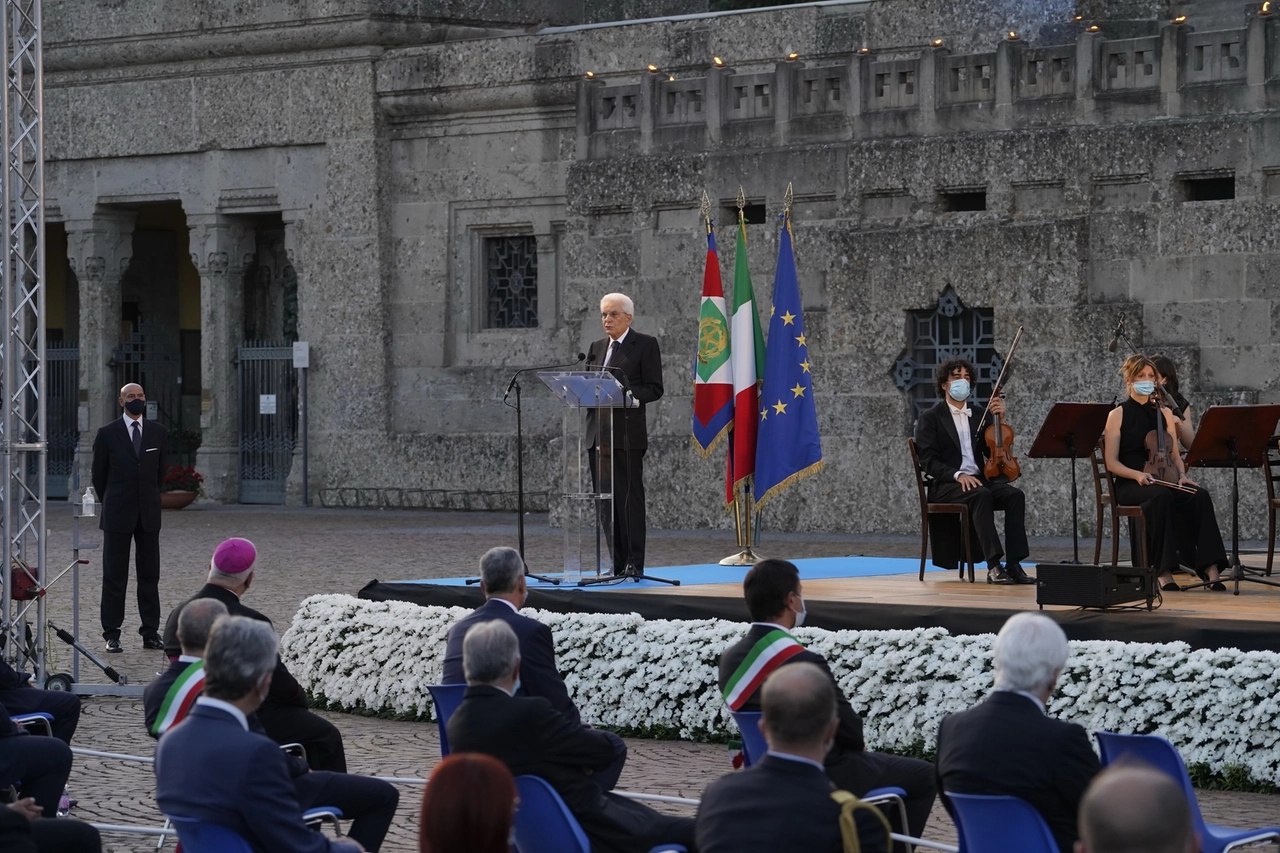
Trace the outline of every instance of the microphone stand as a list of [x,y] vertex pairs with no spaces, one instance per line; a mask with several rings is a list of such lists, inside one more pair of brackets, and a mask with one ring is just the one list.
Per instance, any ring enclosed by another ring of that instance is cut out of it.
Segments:
[[[522,410],[520,376],[527,372],[578,366],[585,360],[585,354],[579,353],[576,361],[572,363],[520,369],[513,375],[503,398],[504,406],[513,389],[515,393],[517,425],[517,487],[518,549],[523,564],[525,577],[556,585],[560,584],[562,579],[531,573],[525,560],[525,514],[523,460]],[[478,583],[481,578],[470,578],[465,581],[466,585]]]

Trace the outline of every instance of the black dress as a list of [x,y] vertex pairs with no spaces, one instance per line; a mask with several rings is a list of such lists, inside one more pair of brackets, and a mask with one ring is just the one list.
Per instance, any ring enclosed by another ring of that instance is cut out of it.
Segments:
[[[1131,479],[1117,477],[1114,481],[1117,502],[1121,505],[1142,507],[1147,528],[1148,563],[1162,573],[1171,572],[1178,567],[1180,551],[1182,562],[1196,569],[1204,569],[1216,565],[1224,569],[1227,565],[1224,545],[1217,523],[1211,496],[1203,486],[1192,494],[1156,485],[1144,486]],[[1118,459],[1121,464],[1141,471],[1147,459],[1145,439],[1152,430],[1166,427],[1162,417],[1152,405],[1139,403],[1130,397],[1119,406],[1123,413],[1119,437]]]

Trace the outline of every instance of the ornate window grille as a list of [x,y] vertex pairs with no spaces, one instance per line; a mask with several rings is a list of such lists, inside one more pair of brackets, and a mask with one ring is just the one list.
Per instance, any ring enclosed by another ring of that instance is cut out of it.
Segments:
[[538,326],[538,279],[536,238],[532,236],[502,236],[485,238],[485,291],[486,299],[485,328],[498,329],[532,328]]
[[984,401],[989,395],[1003,363],[1003,356],[995,349],[994,332],[994,309],[965,306],[952,288],[948,285],[933,308],[909,311],[907,318],[907,346],[895,364],[892,373],[896,386],[907,393],[910,404],[910,415],[913,422],[924,411],[941,400],[934,387],[934,377],[937,366],[951,358],[966,358],[976,366],[977,374],[973,397]]

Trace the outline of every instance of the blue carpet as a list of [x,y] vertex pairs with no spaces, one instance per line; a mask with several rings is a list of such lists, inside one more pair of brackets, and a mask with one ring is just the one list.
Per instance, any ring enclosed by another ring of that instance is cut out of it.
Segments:
[[[920,560],[913,558],[850,556],[843,557],[800,559],[793,561],[799,570],[802,580],[847,578],[907,574],[917,574]],[[650,567],[646,571],[651,575],[680,581],[683,586],[710,584],[741,583],[747,567],[733,567],[714,564],[696,564],[677,566]],[[669,585],[647,580],[637,583],[603,584],[585,588],[595,590],[651,588],[663,588]],[[466,578],[448,578],[403,581],[409,583],[455,586],[464,585]],[[530,580],[530,586],[551,589],[551,585]],[[562,587],[569,588],[578,578],[566,579]],[[941,571],[930,562],[926,564],[927,571]]]

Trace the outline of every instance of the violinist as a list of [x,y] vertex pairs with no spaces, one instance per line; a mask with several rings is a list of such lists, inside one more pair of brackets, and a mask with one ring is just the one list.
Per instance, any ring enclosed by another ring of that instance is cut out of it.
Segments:
[[1220,581],[1220,573],[1228,564],[1210,493],[1189,478],[1177,447],[1176,418],[1168,409],[1155,405],[1157,370],[1152,360],[1142,354],[1128,357],[1121,368],[1129,396],[1108,415],[1104,436],[1106,466],[1115,479],[1115,501],[1120,505],[1142,507],[1147,530],[1149,564],[1157,570],[1162,590],[1179,591],[1172,574],[1179,562],[1178,529],[1183,527],[1187,534],[1182,551],[1183,561],[1193,567],[1202,580],[1213,581],[1210,588],[1219,592],[1227,588]]
[[[984,477],[982,461],[990,451],[978,431],[982,413],[967,406],[977,375],[972,363],[964,359],[950,359],[937,367],[934,387],[943,400],[921,414],[916,426],[916,442],[921,465],[929,479],[928,500],[932,502],[956,502],[968,504],[972,528],[988,566],[987,582],[993,584],[1035,584],[1035,578],[1028,576],[1019,563],[1030,554],[1025,531],[1025,501],[1023,492],[1001,475],[991,479]],[[960,567],[962,578],[964,558],[957,515],[939,515],[930,521],[933,563],[944,568]],[[994,511],[1004,510],[1006,548],[1002,547],[995,525]],[[1005,416],[1004,399],[999,396],[989,402],[990,413]]]
[[1192,423],[1190,403],[1179,391],[1179,383],[1174,363],[1166,356],[1159,354],[1150,357],[1156,371],[1156,380],[1164,389],[1170,398],[1164,402],[1171,402],[1170,411],[1175,418],[1178,437],[1184,451],[1189,450],[1194,439],[1195,429]]

